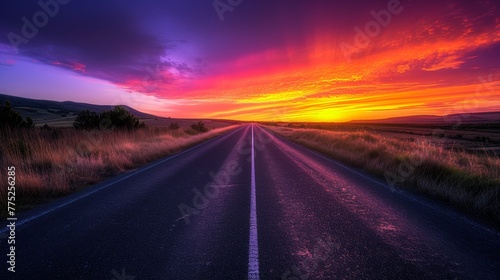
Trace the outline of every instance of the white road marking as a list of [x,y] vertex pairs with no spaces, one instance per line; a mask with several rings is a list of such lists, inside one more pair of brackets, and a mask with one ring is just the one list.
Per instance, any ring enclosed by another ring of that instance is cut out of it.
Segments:
[[248,279],[252,280],[255,279],[259,279],[258,245],[257,217],[256,208],[256,190],[255,177],[254,144],[254,140],[253,123],[252,125],[252,139],[251,162],[251,190],[250,213],[250,226],[249,251],[248,274]]

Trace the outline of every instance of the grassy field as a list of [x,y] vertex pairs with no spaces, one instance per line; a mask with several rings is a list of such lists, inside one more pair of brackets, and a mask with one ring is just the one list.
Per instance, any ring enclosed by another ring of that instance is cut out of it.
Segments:
[[[222,134],[237,127],[217,125],[215,129],[208,121],[207,126],[210,130],[204,133],[198,133],[186,125],[177,130],[171,130],[164,128],[147,128],[130,132],[124,131],[96,130],[90,131],[71,129],[53,129],[49,130],[33,129],[21,129],[0,133],[0,171],[0,182],[7,182],[7,166],[16,166],[16,211],[24,210],[59,197],[82,189],[87,186],[119,173],[145,164],[152,161],[180,151],[194,145]],[[6,188],[0,188],[0,216],[6,216]]]
[[359,130],[338,131],[319,129],[281,127],[277,126],[267,126],[270,130],[288,139],[326,154],[338,160],[376,175],[386,180],[390,185],[407,189],[444,201],[466,212],[496,225],[500,225],[500,159],[496,153],[471,153],[464,150],[450,149],[423,138],[413,139],[403,139],[371,131]]
[[[32,118],[35,124],[35,127],[40,127],[47,125],[52,128],[72,128],[75,120],[78,114],[73,113],[61,114],[48,109],[25,107],[14,107],[14,109],[20,113],[24,118],[28,117]],[[176,123],[183,127],[187,127],[191,124],[202,120],[209,128],[218,128],[227,126],[232,124],[236,124],[239,122],[227,120],[188,119],[160,117],[137,117],[140,121],[145,123],[149,127],[159,127],[157,128],[167,127],[172,123]]]

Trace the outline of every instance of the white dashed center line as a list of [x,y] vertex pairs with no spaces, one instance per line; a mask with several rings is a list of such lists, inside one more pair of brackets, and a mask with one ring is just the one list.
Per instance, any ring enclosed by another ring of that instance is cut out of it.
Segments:
[[251,162],[251,196],[250,207],[250,226],[249,249],[248,276],[248,279],[259,279],[258,245],[257,221],[256,204],[256,193],[255,174],[254,135],[254,130],[252,124],[252,139]]

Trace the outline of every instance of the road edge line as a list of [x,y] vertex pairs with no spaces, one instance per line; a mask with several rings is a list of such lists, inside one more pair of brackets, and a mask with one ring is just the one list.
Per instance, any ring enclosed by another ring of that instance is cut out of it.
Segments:
[[[29,216],[19,220],[19,221],[16,225],[17,229],[21,227],[28,223],[53,212],[77,201],[109,187],[124,180],[141,173],[163,163],[196,149],[202,146],[218,139],[236,132],[244,126],[240,127],[211,139],[202,142],[196,145],[178,153],[169,156],[154,163],[154,162],[149,165],[139,167],[139,169],[135,171],[132,171],[132,173],[107,184],[99,187],[93,190],[87,191],[84,193],[70,200],[58,205],[56,205],[40,213]],[[6,227],[0,228],[0,233],[4,233],[10,230]],[[106,180],[110,180],[113,178],[109,178]],[[115,176],[119,177],[120,175]],[[96,185],[101,184],[97,183]]]

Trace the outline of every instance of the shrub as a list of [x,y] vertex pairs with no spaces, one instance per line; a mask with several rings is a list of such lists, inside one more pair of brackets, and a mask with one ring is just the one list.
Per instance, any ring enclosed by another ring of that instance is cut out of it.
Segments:
[[100,118],[98,114],[94,112],[90,112],[89,110],[86,110],[79,113],[73,124],[74,127],[78,129],[94,129],[99,128]]
[[117,128],[118,129],[127,129],[129,130],[146,127],[144,123],[139,121],[136,117],[120,106],[116,106],[113,110],[107,111],[100,114],[86,110],[79,113],[73,125],[76,129],[93,129],[102,128],[101,126]]
[[209,131],[208,130],[208,129],[202,121],[198,121],[200,122],[191,125],[191,128],[196,131],[201,133]]
[[111,126],[112,126],[118,129],[128,129],[128,130],[140,128],[145,127],[144,123],[139,121],[136,117],[120,106],[117,106],[112,110],[101,113],[101,120],[105,119],[109,119]]
[[169,127],[170,130],[178,130],[180,127],[178,123],[171,123]]
[[11,107],[11,103],[8,101],[6,101],[4,107],[3,105],[0,109],[0,127],[16,128],[17,127],[26,128],[30,128],[34,127],[34,123],[30,117],[27,117],[25,121],[22,116]]

